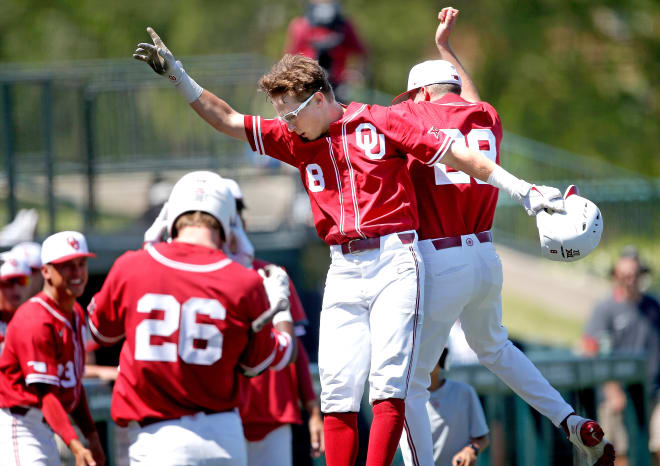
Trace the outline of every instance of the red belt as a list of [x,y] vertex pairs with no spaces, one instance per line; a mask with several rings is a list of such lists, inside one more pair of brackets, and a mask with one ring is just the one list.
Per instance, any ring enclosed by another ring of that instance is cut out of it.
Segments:
[[[341,244],[341,250],[343,254],[353,254],[370,250],[379,249],[380,247],[380,236],[375,238],[357,239],[351,240],[345,243]],[[415,237],[414,233],[398,233],[399,238],[403,244],[409,244],[414,242]]]
[[[454,236],[452,237],[447,237],[436,239],[431,241],[435,249],[440,250],[460,246],[462,245],[462,236]],[[492,236],[490,231],[483,231],[475,234],[477,240],[481,243],[492,242]],[[466,238],[466,244],[471,245],[471,238]]]

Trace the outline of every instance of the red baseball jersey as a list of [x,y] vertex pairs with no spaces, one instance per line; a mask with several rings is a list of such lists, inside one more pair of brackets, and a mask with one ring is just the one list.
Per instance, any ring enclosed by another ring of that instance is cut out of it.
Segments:
[[71,412],[77,405],[83,388],[81,382],[84,371],[83,328],[86,322],[82,308],[76,303],[72,315],[62,311],[50,297],[43,292],[38,294],[19,307],[8,326],[4,348],[0,357],[0,407],[23,406],[39,406],[39,401],[36,390],[31,385],[40,383],[57,386],[56,395],[67,412]]
[[452,139],[442,132],[429,132],[430,126],[417,114],[418,110],[413,103],[405,102],[393,107],[371,106],[354,102],[346,107],[342,118],[332,123],[326,136],[310,142],[288,130],[287,125],[278,119],[264,119],[258,116],[245,115],[244,121],[247,138],[253,150],[262,155],[268,155],[298,168],[303,183],[309,195],[316,228],[320,237],[328,244],[341,244],[353,239],[375,237],[418,228],[417,208],[412,183],[406,167],[408,154],[431,167],[452,144]]
[[277,333],[271,325],[255,335],[251,331],[251,322],[270,307],[261,278],[256,272],[231,261],[220,250],[176,241],[147,246],[143,250],[127,252],[118,259],[111,269],[100,292],[95,295],[88,309],[90,330],[99,343],[112,344],[125,337],[120,356],[119,375],[114,387],[111,412],[114,420],[124,427],[130,420],[172,419],[198,412],[221,412],[236,408],[238,401],[238,365],[248,374],[255,375],[269,367],[280,370],[289,359],[292,349],[288,336]]
[[[409,168],[418,201],[420,223],[418,234],[420,240],[475,233],[491,229],[498,197],[498,189],[486,183],[470,177],[439,162],[429,166],[410,158]],[[502,125],[496,110],[486,102],[471,103],[454,94],[447,94],[437,101],[417,103],[418,113],[432,126],[429,131],[445,133],[454,139],[454,144],[461,144],[479,150],[492,161],[500,163],[499,150],[502,137]]]

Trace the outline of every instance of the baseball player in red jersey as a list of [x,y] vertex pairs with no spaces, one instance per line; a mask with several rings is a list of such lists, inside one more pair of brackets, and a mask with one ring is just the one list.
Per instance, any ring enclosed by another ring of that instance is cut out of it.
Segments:
[[[365,382],[368,376],[374,413],[366,462],[370,466],[391,464],[403,426],[406,394],[416,360],[416,342],[422,322],[423,282],[424,272],[417,245],[418,218],[412,184],[406,168],[407,154],[430,166],[449,154],[455,167],[486,181],[496,165],[476,150],[452,144],[453,139],[441,131],[432,131],[416,112],[416,104],[408,103],[389,108],[356,103],[345,106],[336,101],[326,74],[316,61],[302,56],[285,55],[258,83],[272,101],[279,118],[271,119],[241,114],[215,95],[203,89],[188,76],[152,28],[148,28],[154,44],[140,43],[134,55],[170,81],[199,115],[220,132],[248,142],[257,153],[271,156],[297,168],[309,195],[317,233],[331,248],[331,265],[327,276],[320,325],[319,358],[327,462],[330,466],[352,464],[358,452],[357,415]],[[531,190],[519,194],[519,200],[532,208],[553,207],[557,202],[542,196],[530,196]]]
[[[84,235],[73,231],[63,231],[50,236],[43,242],[41,254],[44,290],[20,306],[7,328],[6,343],[0,359],[0,448],[3,464],[15,465],[26,464],[59,464],[59,457],[52,431],[59,435],[75,456],[77,465],[102,465],[105,461],[98,434],[90,412],[82,382],[84,366],[83,329],[85,325],[85,315],[76,300],[83,292],[87,282],[87,257],[95,257],[88,249]],[[68,419],[70,414],[89,442],[89,450],[83,446]]]
[[[300,424],[302,420],[300,404],[310,413],[308,425],[313,457],[318,457],[324,452],[323,435],[323,424],[309,368],[309,359],[301,341],[299,339],[297,361],[281,371],[267,371],[260,375],[252,378],[241,377],[240,382],[241,399],[239,410],[243,424],[244,433],[247,440],[248,466],[290,466],[293,461],[291,424]],[[254,257],[254,248],[244,232],[245,220],[242,213],[245,207],[242,191],[234,180],[225,179],[226,184],[236,200],[236,208],[240,221],[232,226],[233,240],[230,246],[229,257],[249,268],[263,271],[269,264]],[[306,315],[293,283],[289,281],[290,299],[290,310],[296,335],[300,336],[305,333]]]
[[30,271],[29,265],[20,258],[11,253],[5,253],[0,258],[0,300],[0,354],[2,350],[7,327],[15,312],[24,300],[24,295],[29,287]]
[[29,286],[26,290],[24,299],[26,300],[41,291],[43,287],[43,277],[41,273],[41,244],[34,242],[23,242],[18,244],[11,249],[11,253],[23,259],[30,268],[31,272],[29,283]]
[[255,375],[268,368],[276,370],[284,368],[294,356],[296,340],[291,322],[282,321],[255,334],[251,330],[251,322],[270,308],[267,293],[287,299],[289,282],[281,269],[263,280],[260,275],[228,259],[221,249],[235,217],[235,200],[218,175],[208,172],[192,172],[181,178],[174,187],[167,204],[167,230],[173,241],[146,245],[144,249],[125,253],[113,265],[100,292],[95,295],[88,308],[90,331],[100,344],[111,344],[125,338],[120,357],[120,370],[114,387],[111,411],[116,424],[129,427],[131,464],[188,465],[215,464],[246,465],[245,443],[237,409],[239,368],[248,375]]
[[[425,404],[428,399],[429,375],[440,355],[453,323],[459,316],[468,343],[478,356],[480,362],[501,378],[510,388],[567,434],[572,442],[588,457],[590,464],[613,465],[614,450],[603,436],[602,429],[593,421],[579,417],[522,352],[512,345],[502,322],[501,288],[502,284],[501,262],[494,248],[490,231],[493,221],[498,195],[497,189],[439,163],[430,168],[411,160],[409,167],[419,201],[421,223],[419,228],[420,248],[426,268],[425,318],[417,367],[406,403],[406,432],[401,442],[406,465],[432,464],[432,441]],[[476,88],[449,47],[449,36],[459,11],[446,7],[439,14],[440,24],[436,33],[436,42],[443,60],[429,61],[416,65],[410,72],[408,90],[398,98],[414,99],[430,125],[454,136],[456,143],[477,148],[499,165],[499,149],[502,136],[501,122],[494,107],[480,100]]]

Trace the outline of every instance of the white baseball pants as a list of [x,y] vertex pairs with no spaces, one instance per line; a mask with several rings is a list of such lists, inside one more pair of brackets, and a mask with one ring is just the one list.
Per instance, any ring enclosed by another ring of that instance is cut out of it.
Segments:
[[426,403],[429,398],[430,372],[437,363],[442,352],[453,324],[459,316],[468,343],[478,356],[479,362],[489,369],[530,405],[557,425],[574,410],[547,381],[529,359],[510,342],[506,329],[502,324],[502,308],[501,291],[503,277],[501,263],[492,242],[481,243],[475,235],[462,235],[462,245],[437,251],[430,240],[419,241],[419,246],[426,269],[424,321],[417,365],[406,401],[406,415],[405,428],[400,444],[406,465],[433,465],[433,447]]
[[286,424],[270,432],[261,441],[247,441],[247,466],[291,466],[293,462],[292,449],[292,433],[290,424]]
[[129,455],[131,465],[160,465],[164,466],[209,465],[245,466],[247,462],[245,442],[241,421],[236,410],[227,412],[211,414],[198,413],[182,417],[178,419],[159,422],[142,427],[134,422],[129,425],[129,436],[130,440]]
[[3,408],[0,412],[0,464],[4,466],[36,465],[41,466],[60,466],[60,460],[53,432],[47,424],[43,422],[43,416],[40,410],[35,408],[30,409],[25,415],[10,414],[9,409]]
[[321,407],[323,412],[358,412],[365,384],[368,376],[370,391],[370,402],[392,398],[405,398],[413,375],[423,316],[422,312],[424,267],[420,259],[416,236],[407,231],[411,241],[407,243],[402,240],[401,233],[380,237],[380,248],[353,254],[342,254],[340,246],[331,246],[331,264],[328,272],[320,320],[319,355],[319,369],[321,385]]

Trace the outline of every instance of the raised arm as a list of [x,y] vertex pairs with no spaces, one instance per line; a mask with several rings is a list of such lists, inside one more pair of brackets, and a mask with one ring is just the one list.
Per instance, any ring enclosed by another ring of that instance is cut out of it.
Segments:
[[198,85],[185,71],[180,61],[176,60],[171,52],[153,29],[149,26],[147,30],[154,44],[144,43],[139,43],[133,57],[148,64],[156,73],[169,80],[198,114],[218,131],[235,138],[247,141],[244,126],[244,117],[223,100]]
[[461,96],[466,100],[473,102],[479,101],[480,99],[476,86],[453,51],[449,43],[449,38],[460,11],[451,7],[445,7],[438,14],[438,18],[440,22],[436,31],[435,38],[436,45],[441,59],[451,62],[456,68],[461,78],[462,83]]

